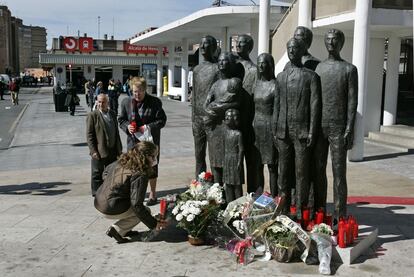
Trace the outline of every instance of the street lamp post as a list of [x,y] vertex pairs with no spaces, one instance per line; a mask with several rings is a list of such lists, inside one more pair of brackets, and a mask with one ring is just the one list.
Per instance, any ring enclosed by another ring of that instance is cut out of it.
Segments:
[[70,75],[70,83],[72,83],[72,65],[70,64],[67,66],[69,67]]

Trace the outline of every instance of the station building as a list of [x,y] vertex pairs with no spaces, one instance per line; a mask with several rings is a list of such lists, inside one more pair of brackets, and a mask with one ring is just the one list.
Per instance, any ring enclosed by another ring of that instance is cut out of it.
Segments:
[[113,37],[109,38],[105,35],[103,39],[95,39],[84,34],[84,37],[61,37],[53,39],[52,48],[46,53],[40,54],[40,63],[44,69],[51,71],[55,79],[55,83],[65,84],[71,80],[76,86],[81,86],[85,80],[89,80],[101,81],[106,85],[110,79],[119,80],[124,83],[129,76],[144,76],[148,81],[149,89],[155,91],[157,66],[162,70],[168,63],[168,54],[165,48],[161,47],[143,46],[132,45],[126,40],[114,40]]

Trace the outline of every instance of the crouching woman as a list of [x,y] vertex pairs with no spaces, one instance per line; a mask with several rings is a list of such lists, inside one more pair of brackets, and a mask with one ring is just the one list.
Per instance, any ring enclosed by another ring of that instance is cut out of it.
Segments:
[[158,230],[166,227],[166,221],[159,221],[151,215],[150,209],[143,205],[146,193],[148,181],[148,176],[152,176],[153,165],[157,163],[158,148],[154,143],[142,141],[138,143],[126,153],[122,154],[118,160],[108,166],[104,173],[104,181],[97,191],[94,204],[96,209],[109,219],[118,219],[105,233],[120,243],[127,242],[126,237],[136,232],[131,231],[136,225],[142,221],[148,228]]

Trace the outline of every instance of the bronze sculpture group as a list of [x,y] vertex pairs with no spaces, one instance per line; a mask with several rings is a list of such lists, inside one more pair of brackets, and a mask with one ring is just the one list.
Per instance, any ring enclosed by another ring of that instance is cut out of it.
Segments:
[[335,219],[346,215],[347,184],[346,179],[346,151],[352,148],[355,117],[356,113],[358,88],[356,67],[340,58],[340,52],[345,40],[344,35],[340,30],[334,29],[328,31],[325,36],[325,45],[328,52],[328,58],[321,62],[308,52],[312,42],[312,32],[305,27],[299,26],[287,44],[287,53],[290,61],[276,78],[274,72],[275,64],[272,55],[264,53],[257,57],[257,66],[250,60],[249,55],[253,48],[253,39],[248,35],[239,35],[237,43],[237,53],[223,52],[216,60],[217,40],[211,36],[204,36],[199,47],[204,60],[194,69],[193,78],[192,117],[196,164],[196,176],[206,170],[206,145],[208,144],[210,165],[215,181],[225,186],[226,200],[229,202],[241,196],[244,182],[244,160],[246,164],[246,182],[248,192],[262,191],[264,186],[263,168],[266,164],[269,172],[269,185],[272,196],[283,196],[287,200],[283,213],[288,214],[290,205],[296,205],[297,218],[301,219],[301,209],[311,205],[314,210],[321,209],[326,210],[327,186],[326,168],[329,148],[332,160]]

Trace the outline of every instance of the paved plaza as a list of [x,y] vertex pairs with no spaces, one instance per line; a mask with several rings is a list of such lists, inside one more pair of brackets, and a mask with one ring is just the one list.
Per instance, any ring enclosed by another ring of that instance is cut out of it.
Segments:
[[[85,134],[85,122],[88,109],[83,95],[74,117],[67,113],[55,112],[50,87],[21,90],[21,106],[11,108],[19,109],[10,129],[9,146],[0,148],[0,276],[318,276],[318,265],[309,266],[299,262],[283,264],[274,261],[264,262],[256,261],[246,266],[237,265],[233,256],[224,250],[211,246],[190,246],[186,240],[186,234],[173,226],[166,229],[152,242],[133,241],[125,244],[118,244],[104,233],[112,222],[104,218],[95,210],[90,192],[90,160]],[[414,154],[365,143],[366,162],[348,163],[349,196],[359,200],[349,206],[350,213],[354,214],[362,225],[374,226],[379,229],[379,237],[373,246],[352,265],[332,265],[335,276],[413,276],[414,258]],[[189,104],[164,98],[163,103],[168,119],[167,125],[162,131],[160,170],[158,189],[160,196],[183,190],[193,177],[194,171],[193,145]],[[0,117],[11,111],[2,103],[0,107]],[[332,203],[332,190],[330,186],[327,199]],[[141,231],[148,230],[141,223],[137,228]],[[151,208],[155,214],[159,209],[158,205]],[[122,134],[122,140],[125,149],[126,136]],[[328,174],[331,182],[331,170],[328,164]]]

